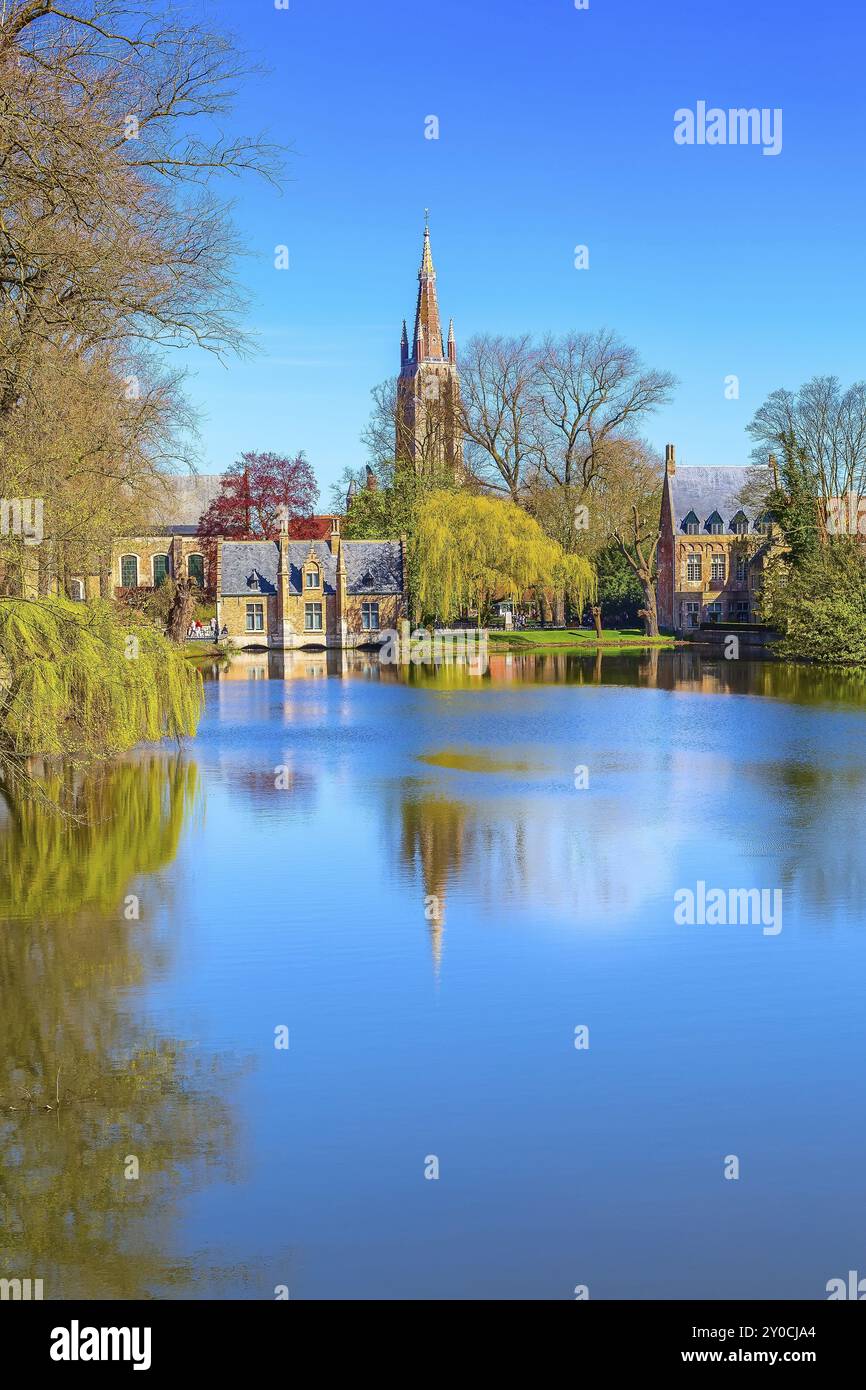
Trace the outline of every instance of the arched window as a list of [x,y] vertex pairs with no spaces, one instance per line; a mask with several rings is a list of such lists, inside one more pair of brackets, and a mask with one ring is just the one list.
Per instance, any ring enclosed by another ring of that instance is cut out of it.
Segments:
[[83,602],[85,598],[84,582],[79,579],[71,579],[69,586],[69,595],[72,600],[78,602]]
[[138,573],[139,565],[138,556],[133,554],[130,554],[121,556],[120,563],[120,583],[123,588],[134,588],[138,586]]
[[187,561],[187,568],[189,580],[204,589],[204,556],[201,554],[189,554]]
[[153,571],[153,581],[154,587],[158,587],[167,579],[169,572],[169,558],[167,554],[153,555],[152,565]]
[[317,566],[312,565],[306,569],[305,580],[305,587],[308,589],[315,589],[319,587],[319,571]]

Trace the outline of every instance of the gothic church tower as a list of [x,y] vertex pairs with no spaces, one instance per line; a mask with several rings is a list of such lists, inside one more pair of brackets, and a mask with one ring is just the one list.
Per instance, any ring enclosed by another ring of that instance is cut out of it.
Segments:
[[401,366],[397,394],[396,456],[398,464],[413,464],[417,474],[434,483],[439,479],[453,481],[462,477],[463,458],[459,386],[453,318],[450,322],[447,347],[442,334],[436,286],[436,276],[430,246],[429,225],[425,227],[414,331],[411,348],[404,319],[401,343]]

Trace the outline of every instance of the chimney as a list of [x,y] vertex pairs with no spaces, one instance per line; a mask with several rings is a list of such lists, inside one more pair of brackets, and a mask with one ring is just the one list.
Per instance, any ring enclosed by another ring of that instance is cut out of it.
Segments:
[[340,516],[332,514],[329,519],[330,521],[330,532],[328,540],[330,550],[332,554],[339,554],[340,544]]
[[676,474],[675,445],[669,443],[666,445],[665,458],[665,469],[667,474],[672,475]]

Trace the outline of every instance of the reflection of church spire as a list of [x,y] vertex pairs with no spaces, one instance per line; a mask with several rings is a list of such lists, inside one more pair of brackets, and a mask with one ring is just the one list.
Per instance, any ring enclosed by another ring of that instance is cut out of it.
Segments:
[[429,932],[434,971],[434,977],[438,984],[441,968],[446,903],[445,898],[445,883],[436,886],[435,890],[425,881],[425,915]]
[[409,796],[402,803],[402,856],[405,863],[415,869],[420,867],[424,893],[424,914],[430,937],[435,977],[439,978],[444,944],[446,894],[449,881],[460,874],[463,858],[466,811],[461,803],[430,796],[415,798]]

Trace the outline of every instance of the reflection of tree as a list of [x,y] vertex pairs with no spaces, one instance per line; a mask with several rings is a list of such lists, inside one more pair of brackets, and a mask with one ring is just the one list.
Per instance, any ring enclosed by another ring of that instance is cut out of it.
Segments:
[[783,889],[786,905],[808,904],[817,911],[817,921],[824,930],[838,921],[851,925],[853,904],[861,904],[866,896],[866,872],[860,839],[856,831],[866,783],[866,767],[862,764],[828,766],[830,751],[825,750],[823,759],[809,762],[787,758],[743,766],[738,774],[752,783],[754,795],[749,803],[750,813],[740,827],[745,846],[759,841],[765,832],[766,798],[769,792],[777,809],[775,820],[779,883]]
[[[168,1227],[177,1195],[226,1153],[229,1143],[227,1116],[211,1073],[204,1075],[181,1043],[140,1030],[123,1006],[123,991],[145,982],[156,955],[150,932],[123,917],[122,895],[135,875],[153,872],[173,860],[182,827],[196,796],[196,769],[182,761],[155,757],[144,762],[119,764],[78,779],[69,789],[78,819],[72,821],[38,800],[12,808],[0,828],[1,910],[17,909],[0,930],[0,1228],[0,1276],[43,1278],[46,1297],[136,1297],[184,1287],[195,1272],[168,1256]],[[141,1163],[138,1181],[124,1177],[128,1154]]]
[[181,828],[197,797],[198,777],[196,766],[179,758],[154,757],[142,761],[105,765],[86,775],[74,772],[52,773],[47,795],[63,805],[65,814],[49,811],[41,797],[30,797],[22,802],[6,801],[6,833],[0,833],[0,916],[54,918],[86,907],[120,911],[123,893],[134,875],[151,873],[173,860],[177,850]]
[[[711,694],[731,693],[764,696],[803,704],[848,703],[862,707],[866,702],[866,671],[822,668],[741,654],[740,659],[725,659],[723,652],[694,647],[673,650],[660,648],[600,649],[593,651],[491,653],[489,665],[490,684],[597,684],[693,691]],[[432,669],[427,667],[429,684],[439,684]]]

